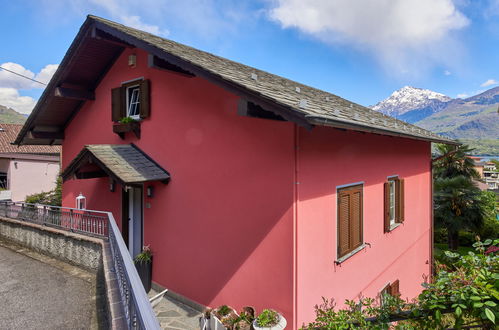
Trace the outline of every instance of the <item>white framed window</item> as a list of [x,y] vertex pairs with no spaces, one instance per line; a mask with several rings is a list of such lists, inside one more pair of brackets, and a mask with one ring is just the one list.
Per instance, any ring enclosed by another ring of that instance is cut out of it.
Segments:
[[404,221],[404,179],[400,179],[398,176],[389,177],[384,184],[384,232],[389,232],[400,224]]
[[397,185],[395,180],[389,180],[389,216],[390,226],[394,226],[396,222],[396,207]]
[[139,119],[140,117],[140,86],[138,85],[134,85],[126,88],[126,105],[127,117],[130,117],[135,119]]

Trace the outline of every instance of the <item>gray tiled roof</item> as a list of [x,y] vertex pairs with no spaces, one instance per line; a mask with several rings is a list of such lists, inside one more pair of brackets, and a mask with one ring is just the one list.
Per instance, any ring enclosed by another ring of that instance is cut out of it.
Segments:
[[68,169],[74,167],[83,154],[89,153],[94,157],[122,183],[139,183],[149,181],[164,181],[170,178],[169,174],[157,164],[145,155],[143,152],[133,145],[128,144],[118,145],[103,144],[101,145],[86,145],[84,148],[68,167]]
[[389,135],[399,135],[438,142],[455,144],[455,141],[438,135],[416,126],[409,124],[347,100],[333,94],[263,71],[184,45],[154,35],[94,16],[88,17],[140,40],[158,49],[181,59],[221,77],[228,82],[234,83],[259,94],[265,98],[284,106],[304,116],[310,124],[322,125],[371,131]]

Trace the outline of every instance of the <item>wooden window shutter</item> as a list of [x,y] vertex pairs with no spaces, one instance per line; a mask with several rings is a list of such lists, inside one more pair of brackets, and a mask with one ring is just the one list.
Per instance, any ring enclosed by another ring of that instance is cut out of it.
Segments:
[[114,88],[111,90],[112,94],[112,120],[113,122],[117,122],[121,119],[126,116],[126,102],[122,102],[124,101],[124,91],[122,87],[117,87],[119,88]]
[[384,231],[385,233],[390,231],[390,183],[385,181],[384,186]]
[[350,243],[349,224],[350,210],[350,194],[343,192],[339,192],[338,203],[338,232],[337,236],[338,242],[338,256],[340,257],[344,255],[349,251]]
[[397,213],[398,213],[396,221],[400,223],[404,221],[405,217],[404,200],[404,179],[399,179],[401,180],[397,180]]
[[396,297],[400,296],[399,287],[399,280],[395,280],[390,286],[390,292],[389,292],[392,296]]
[[143,118],[148,118],[150,115],[150,80],[146,79],[147,80],[143,80],[140,84],[140,118],[145,119]]
[[350,206],[350,236],[349,240],[351,245],[350,248],[353,249],[359,247],[362,243],[362,191],[361,190],[351,191]]

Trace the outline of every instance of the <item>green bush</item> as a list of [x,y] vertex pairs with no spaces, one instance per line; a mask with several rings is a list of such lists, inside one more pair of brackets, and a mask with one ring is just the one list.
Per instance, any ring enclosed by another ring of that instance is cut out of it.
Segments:
[[256,319],[256,321],[257,325],[261,327],[271,327],[278,324],[279,322],[279,316],[277,312],[273,310],[269,309],[264,309],[261,314],[260,313]]
[[476,237],[478,234],[478,233],[467,231],[460,231],[459,234],[459,241],[462,246],[471,247],[474,243],[476,241]]
[[28,195],[25,200],[26,203],[36,204],[40,204],[58,206],[62,206],[62,178],[58,176],[56,183],[56,187],[54,190],[47,192],[43,192],[35,194]]
[[434,231],[434,243],[448,244],[447,243],[447,239],[448,241],[447,234],[447,229],[445,228],[436,228]]

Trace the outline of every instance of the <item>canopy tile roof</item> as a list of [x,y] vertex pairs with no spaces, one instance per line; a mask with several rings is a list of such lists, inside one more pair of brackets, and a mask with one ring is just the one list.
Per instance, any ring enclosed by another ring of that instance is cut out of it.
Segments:
[[104,173],[122,184],[134,184],[152,181],[161,181],[165,183],[170,179],[170,174],[150,158],[146,154],[133,144],[114,145],[108,144],[100,145],[86,145],[67,167],[63,172],[62,176],[65,181],[74,175],[81,178],[89,178],[103,176],[94,168],[100,168]]
[[30,138],[29,132],[36,131],[37,125],[57,124],[62,130],[72,118],[71,114],[81,106],[81,101],[54,99],[54,91],[60,84],[77,82],[83,87],[93,91],[105,71],[126,47],[137,47],[143,49],[170,68],[176,68],[193,76],[202,77],[240,96],[244,99],[309,129],[317,125],[321,125],[394,136],[399,136],[428,141],[452,144],[458,144],[456,141],[443,137],[419,127],[409,124],[327,92],[239,63],[163,38],[95,16],[88,16],[77,36],[16,141],[19,144],[35,143],[42,144],[48,141],[59,144],[61,140],[47,140]]

